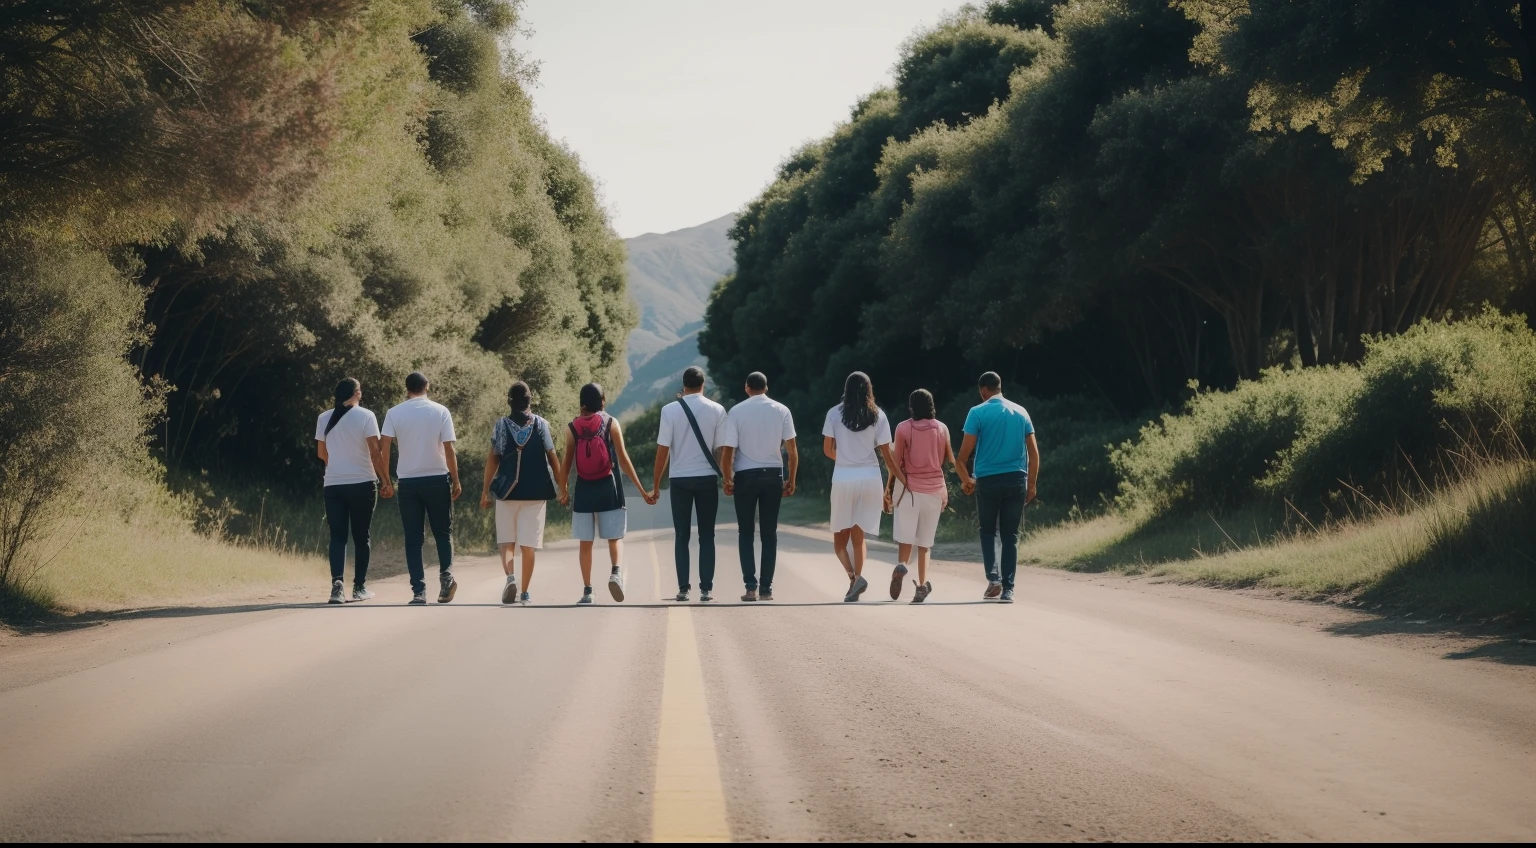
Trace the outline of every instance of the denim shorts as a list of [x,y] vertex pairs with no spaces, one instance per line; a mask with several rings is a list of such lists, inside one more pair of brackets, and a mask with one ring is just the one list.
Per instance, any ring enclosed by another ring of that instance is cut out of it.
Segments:
[[621,539],[625,536],[627,524],[627,510],[622,508],[596,513],[582,512],[572,513],[572,537],[580,541],[594,541],[596,537],[607,540]]

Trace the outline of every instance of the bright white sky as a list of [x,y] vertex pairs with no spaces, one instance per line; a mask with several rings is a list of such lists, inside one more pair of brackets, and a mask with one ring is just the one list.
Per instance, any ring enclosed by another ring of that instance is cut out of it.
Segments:
[[862,96],[890,80],[901,42],[961,5],[961,0],[526,0],[522,21],[534,30],[532,38],[518,38],[515,45],[543,65],[532,97],[553,136],[568,142],[597,181],[618,233],[624,237],[690,227],[739,209],[770,182],[778,164],[803,142],[826,135]]

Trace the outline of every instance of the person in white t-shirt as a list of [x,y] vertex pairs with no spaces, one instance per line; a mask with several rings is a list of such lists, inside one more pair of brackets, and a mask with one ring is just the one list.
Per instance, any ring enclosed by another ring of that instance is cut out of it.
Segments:
[[688,601],[690,570],[689,555],[690,525],[696,512],[699,535],[699,585],[701,602],[711,602],[715,564],[715,525],[718,511],[720,466],[714,454],[725,441],[728,417],[723,406],[704,395],[705,374],[702,368],[691,366],[682,373],[683,389],[677,400],[663,407],[659,419],[653,486],[648,498],[653,504],[659,496],[661,476],[669,467],[670,501],[675,534],[674,556],[679,588],[675,601]]
[[[772,587],[776,564],[777,528],[781,499],[794,494],[798,467],[798,452],[792,415],[786,407],[767,396],[767,377],[762,372],[753,372],[747,376],[744,388],[748,398],[730,408],[722,449],[721,464],[725,474],[724,491],[735,500],[738,528],[739,556],[746,591],[741,600],[748,602],[773,600]],[[762,555],[760,580],[754,554],[754,525],[760,515],[761,522]]]
[[363,601],[374,597],[365,585],[370,558],[370,531],[377,495],[389,498],[393,495],[386,454],[381,450],[377,420],[373,412],[361,406],[362,392],[360,381],[346,377],[336,385],[334,407],[321,413],[317,420],[315,438],[318,457],[325,463],[323,487],[327,521],[330,529],[329,557],[332,586],[329,604],[346,603],[343,579],[347,541],[350,532],[354,547],[354,577],[351,601]]
[[456,439],[452,417],[447,408],[427,398],[430,383],[421,372],[413,372],[405,378],[408,399],[387,411],[382,431],[382,450],[387,458],[391,442],[398,442],[397,476],[399,480],[399,504],[405,538],[405,555],[413,593],[411,604],[426,604],[423,553],[426,522],[430,522],[436,545],[440,569],[439,603],[450,603],[458,587],[452,573],[452,505],[462,493],[454,447]]
[[904,485],[905,481],[893,460],[891,448],[892,436],[888,417],[876,404],[871,382],[866,373],[855,371],[846,378],[842,402],[828,411],[823,426],[824,454],[834,461],[831,498],[831,523],[834,534],[834,551],[851,582],[844,602],[856,602],[869,585],[862,574],[866,553],[865,536],[878,536],[884,501],[884,486],[880,463],[882,457],[889,472]]

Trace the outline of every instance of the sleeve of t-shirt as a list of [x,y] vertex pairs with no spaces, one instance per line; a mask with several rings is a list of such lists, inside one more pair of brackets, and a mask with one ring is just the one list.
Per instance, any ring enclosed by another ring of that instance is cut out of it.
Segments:
[[794,426],[792,414],[787,407],[782,407],[783,427],[782,441],[788,441],[796,438],[796,432]]
[[1024,434],[1026,437],[1036,432],[1031,418],[1027,412],[1021,412],[1024,420]]
[[824,423],[822,435],[826,437],[836,437],[836,427],[840,420],[837,407],[834,407],[827,412]]
[[386,437],[394,438],[396,434],[394,428],[393,419],[389,418],[387,411],[381,434]]
[[365,422],[366,430],[365,437],[378,437],[380,433],[376,415],[371,411],[367,411]]
[[728,447],[735,448],[739,446],[739,432],[734,416],[728,413],[721,417],[719,432],[717,436],[717,447]]
[[967,414],[963,427],[963,433],[974,436],[979,434],[979,422],[976,410],[978,409],[974,406]]
[[882,409],[879,413],[876,425],[877,429],[875,447],[891,444],[892,440],[891,429],[888,418]]
[[897,425],[894,432],[893,447],[896,452],[903,454],[908,450],[910,441],[910,424],[903,422]]
[[659,446],[666,446],[671,447],[672,433],[673,428],[671,418],[668,414],[673,405],[669,404],[662,408],[659,419],[656,444]]
[[549,425],[548,421],[540,418],[540,430],[545,451],[553,451],[555,447]]
[[316,441],[325,442],[326,438],[325,428],[329,415],[323,413],[317,420],[315,439]]
[[445,410],[439,436],[440,441],[447,443],[450,442],[456,442],[456,437],[451,414]]

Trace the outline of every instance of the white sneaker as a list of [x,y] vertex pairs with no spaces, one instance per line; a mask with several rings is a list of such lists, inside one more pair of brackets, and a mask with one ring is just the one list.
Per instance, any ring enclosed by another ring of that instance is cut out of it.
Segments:
[[625,598],[622,571],[609,574],[608,586],[610,593],[616,602],[623,602]]
[[502,604],[508,605],[513,603],[517,600],[518,594],[518,584],[514,575],[508,575],[501,597]]
[[357,602],[370,600],[374,597],[373,593],[363,586],[358,586],[353,589],[351,597],[352,601]]
[[334,579],[328,604],[344,604],[346,601],[343,581]]

